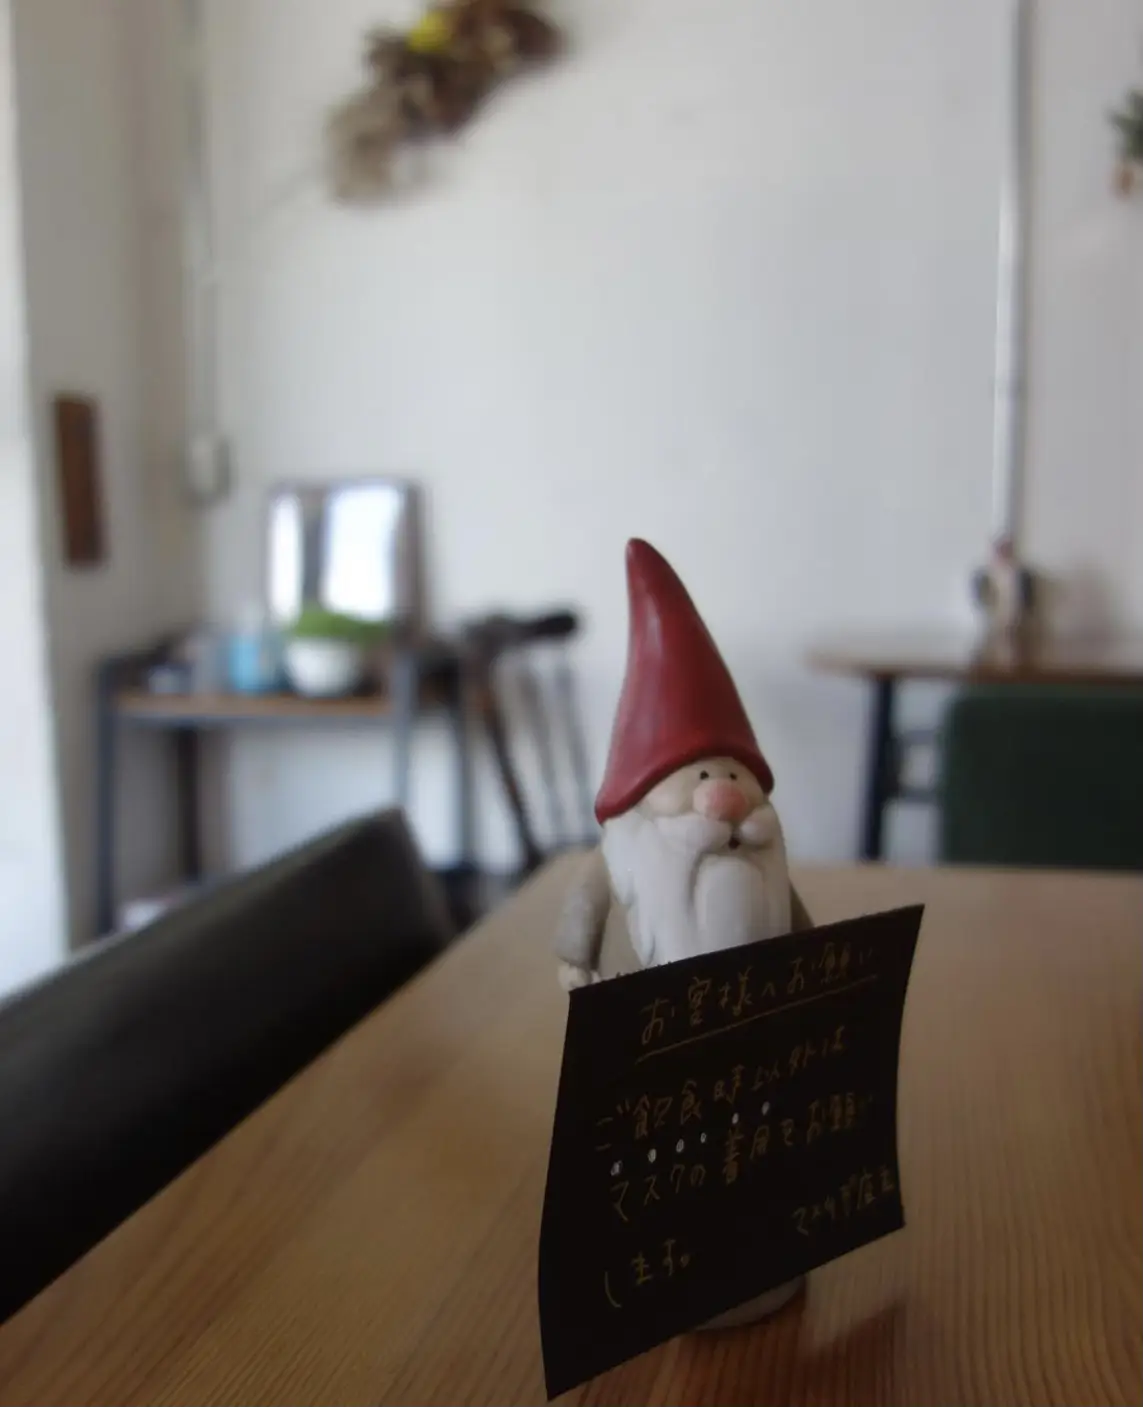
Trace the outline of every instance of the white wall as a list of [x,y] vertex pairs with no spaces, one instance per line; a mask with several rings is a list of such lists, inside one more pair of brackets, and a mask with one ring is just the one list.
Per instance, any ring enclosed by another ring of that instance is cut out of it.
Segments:
[[1069,622],[1082,612],[1093,611],[1112,625],[1137,626],[1143,621],[1143,410],[1139,394],[1143,369],[1143,204],[1114,202],[1108,195],[1106,112],[1139,84],[1140,47],[1143,42],[1143,7],[1135,0],[1097,0],[1078,6],[1055,0],[1044,8],[1039,116],[1040,147],[1036,173],[1037,238],[1032,299],[1034,338],[1031,371],[1035,410],[1030,429],[1033,475],[1028,517],[1029,544],[1044,562],[1076,585],[1064,614]]
[[[274,478],[382,471],[416,475],[429,489],[430,569],[439,618],[569,600],[585,608],[589,630],[578,661],[596,770],[601,764],[625,655],[622,542],[636,532],[663,548],[688,582],[732,665],[778,777],[778,801],[797,857],[842,858],[855,848],[864,698],[857,687],[808,675],[802,657],[813,637],[845,627],[966,622],[967,580],[988,539],[997,194],[1007,71],[1003,7],[994,0],[811,0],[773,5],[734,0],[579,0],[565,9],[575,48],[566,62],[504,93],[455,147],[442,151],[432,181],[392,208],[362,215],[332,207],[313,180],[323,110],[357,82],[360,33],[388,13],[384,0],[211,0],[216,193],[224,261],[225,398],[238,457],[238,493],[210,522],[205,563],[212,607],[222,617],[259,590],[261,495]],[[1095,570],[1118,616],[1141,621],[1139,210],[1112,200],[1106,110],[1136,76],[1137,0],[1042,0],[1029,551],[1049,571]],[[249,861],[378,795],[386,780],[380,743],[301,736],[242,740],[231,776],[236,858]],[[445,757],[429,738],[414,815],[431,855],[448,854]],[[512,854],[499,813],[485,824],[490,857]]]
[[[160,104],[141,85],[154,84],[161,48],[142,48],[156,8],[141,0],[13,0],[33,421],[44,515],[43,556],[46,568],[51,667],[54,685],[72,938],[77,942],[94,934],[94,800],[93,669],[100,655],[145,646],[155,634],[192,616],[195,568],[189,515],[178,502],[170,427],[178,363],[168,349],[179,341],[166,290],[179,287],[169,253],[178,231],[164,187],[164,114],[177,89]],[[50,406],[53,395],[69,391],[95,395],[100,404],[109,561],[94,569],[70,569],[62,562]],[[126,890],[147,889],[171,877],[172,828],[161,739],[132,737],[123,757],[121,882]],[[143,122],[145,96],[152,100]]]
[[0,994],[52,967],[65,952],[64,906],[51,720],[51,691],[45,647],[45,623],[34,456],[28,416],[27,347],[21,250],[19,185],[16,166],[12,44],[8,0],[0,0],[0,655],[4,668],[4,687],[0,702],[0,783],[5,801],[0,813]]

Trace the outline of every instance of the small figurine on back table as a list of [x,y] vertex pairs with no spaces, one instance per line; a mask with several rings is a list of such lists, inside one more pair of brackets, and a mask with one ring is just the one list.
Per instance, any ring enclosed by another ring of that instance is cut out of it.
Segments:
[[1019,562],[1012,539],[1002,535],[994,542],[988,565],[975,573],[973,580],[974,598],[984,617],[985,628],[982,645],[986,650],[1020,644],[1032,624],[1032,615],[1035,602],[1035,582],[1032,573]]
[[[611,976],[812,927],[810,917],[790,882],[780,821],[769,798],[774,784],[729,671],[681,581],[663,557],[647,543],[633,539],[626,548],[630,619],[627,671],[614,727],[606,773],[594,807],[603,831],[601,846],[587,856],[566,901],[556,941],[560,980],[567,991]],[[780,1287],[714,1323],[719,1326],[751,1319],[776,1309],[798,1290],[800,1280]]]

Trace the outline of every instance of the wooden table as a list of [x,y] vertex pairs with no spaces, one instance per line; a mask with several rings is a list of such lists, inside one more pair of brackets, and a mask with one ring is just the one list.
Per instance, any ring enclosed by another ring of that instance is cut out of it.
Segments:
[[[547,944],[569,869],[562,861],[339,1044],[0,1330],[0,1403],[535,1403],[543,1400],[535,1279],[538,1228],[565,1013]],[[576,1391],[579,1403],[1138,1403],[1143,1390],[1141,1224],[1143,881],[1113,877],[874,869],[801,873],[798,883],[819,921],[923,899],[928,904],[903,1029],[900,1128],[907,1229],[813,1273],[807,1296],[763,1326],[678,1339]]]
[[903,786],[901,779],[902,736],[894,730],[894,713],[898,686],[909,681],[1040,685],[1085,684],[1114,687],[1143,685],[1143,641],[1126,638],[1109,638],[1042,641],[1017,649],[993,647],[981,650],[978,642],[962,636],[916,633],[859,636],[822,644],[810,651],[809,662],[812,668],[859,678],[871,684],[874,699],[869,722],[860,855],[865,860],[882,859],[886,807],[895,799],[932,800],[931,793]]

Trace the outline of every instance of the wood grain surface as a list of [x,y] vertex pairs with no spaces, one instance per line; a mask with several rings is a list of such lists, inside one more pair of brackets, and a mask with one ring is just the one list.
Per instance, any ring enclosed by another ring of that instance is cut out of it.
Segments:
[[[566,1008],[549,951],[554,917],[570,871],[562,861],[346,1038],[0,1330],[0,1403],[535,1403],[543,1400],[536,1302],[537,1234]],[[1143,882],[1130,878],[872,869],[799,873],[799,887],[819,922],[921,900],[928,904],[905,1019],[900,1097],[901,1162],[908,1228],[812,1274],[807,1294],[765,1325],[680,1338],[581,1388],[567,1400],[588,1403],[1138,1403],[1143,1395],[1141,1209]]]

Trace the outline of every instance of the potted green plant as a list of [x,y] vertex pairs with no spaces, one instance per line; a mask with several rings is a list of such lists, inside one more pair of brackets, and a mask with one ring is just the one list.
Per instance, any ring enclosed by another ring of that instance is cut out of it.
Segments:
[[384,639],[389,629],[388,622],[366,620],[312,604],[305,606],[285,633],[284,668],[291,687],[302,696],[320,698],[340,697],[356,692],[365,678],[367,657]]

